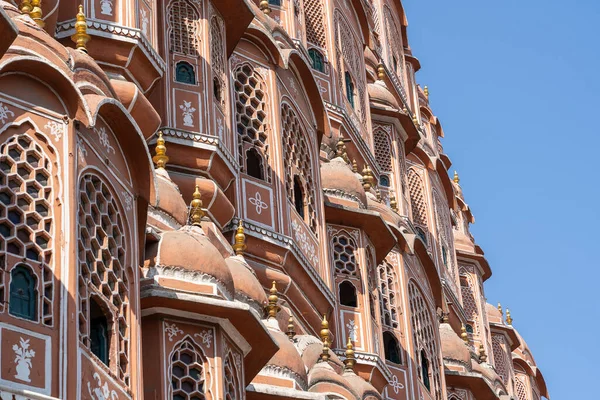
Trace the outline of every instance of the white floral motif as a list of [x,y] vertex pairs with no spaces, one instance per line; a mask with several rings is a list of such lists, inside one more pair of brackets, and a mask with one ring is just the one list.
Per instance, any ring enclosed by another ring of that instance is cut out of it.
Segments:
[[101,14],[106,15],[112,16],[113,14],[113,9],[112,0],[100,0],[101,8]]
[[93,375],[93,377],[96,381],[97,387],[92,390],[89,380],[87,383],[88,391],[90,395],[93,400],[118,400],[118,396],[115,390],[110,390],[106,381],[102,386],[102,381],[99,374],[96,371]]
[[55,141],[59,141],[62,136],[63,126],[57,122],[55,121],[49,121],[45,126],[46,129],[49,129],[51,134],[55,137]]
[[165,323],[165,331],[168,335],[169,337],[169,341],[173,341],[173,337],[176,337],[179,333],[183,333],[183,331],[177,327],[174,323],[172,324]]
[[268,209],[268,205],[263,200],[262,202],[262,197],[260,193],[258,191],[255,193],[255,197],[249,199],[249,202],[256,207],[256,213],[260,215],[264,208],[264,210]]
[[4,104],[0,102],[0,122],[3,124],[6,122],[4,121],[9,119],[9,114],[13,117],[14,117],[14,113],[7,108],[9,107],[2,105]]
[[346,325],[348,329],[348,334],[351,341],[356,342],[358,339],[358,326],[356,325],[354,320],[350,320]]
[[147,36],[148,34],[148,25],[149,21],[148,12],[143,8],[140,9],[141,17],[141,30],[143,34]]
[[78,154],[81,159],[84,160],[87,155],[87,149],[83,140],[83,139],[78,136],[77,138],[77,142]]
[[125,203],[125,207],[127,211],[130,211],[132,208],[132,196],[128,193],[124,191],[122,191],[122,193]]
[[294,91],[295,95],[298,95],[298,88],[297,88],[295,80],[291,77],[289,79],[290,88]]
[[309,242],[308,237],[306,233],[298,222],[294,220],[292,223],[292,228],[294,232],[294,238],[299,246],[314,265],[317,266],[318,264],[318,256],[314,253],[316,253],[314,244]]
[[94,128],[94,130],[98,136],[100,141],[100,144],[106,148],[109,153],[112,149],[113,154],[116,154],[115,148],[110,145],[109,137],[104,126],[99,128],[100,129]]
[[396,394],[398,394],[400,389],[404,389],[404,385],[400,382],[399,383],[398,379],[396,375],[394,375],[390,384]]
[[212,331],[208,330],[206,330],[201,333],[198,333],[194,334],[194,337],[198,337],[202,339],[202,343],[208,348],[210,348],[212,340]]
[[241,358],[240,354],[236,353],[233,353],[233,356],[234,362],[237,368],[240,369],[241,367]]
[[193,115],[196,110],[192,105],[191,101],[186,101],[184,100],[182,105],[179,106],[182,111],[183,121],[184,126],[190,127],[194,127]]
[[222,120],[219,117],[217,120],[217,129],[218,135],[219,137],[223,137],[223,131],[224,129]]
[[31,382],[30,376],[30,372],[32,365],[31,359],[35,356],[35,350],[29,350],[29,339],[26,340],[20,337],[19,345],[15,344],[13,346],[13,350],[15,353],[16,372],[15,378],[27,382]]

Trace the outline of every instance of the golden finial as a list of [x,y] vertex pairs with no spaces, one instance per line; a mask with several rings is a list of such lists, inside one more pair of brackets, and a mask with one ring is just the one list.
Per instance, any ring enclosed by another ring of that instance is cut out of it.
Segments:
[[393,210],[397,212],[398,210],[398,203],[397,203],[395,195],[392,192],[390,195],[390,202],[389,200],[390,208]]
[[31,10],[29,14],[31,18],[35,21],[40,28],[44,28],[45,24],[45,23],[42,18],[41,0],[31,0]]
[[336,144],[336,154],[338,157],[342,157],[344,150],[344,146],[345,146],[343,137],[341,136],[340,136]]
[[508,325],[512,325],[513,321],[512,317],[511,316],[510,310],[507,307],[506,312],[506,321]]
[[259,8],[267,15],[268,15],[271,13],[271,9],[269,5],[269,1],[267,0],[261,0],[259,4]]
[[369,175],[370,171],[370,168],[365,163],[365,165],[362,172],[363,180],[363,187],[366,192],[368,192],[371,188],[371,180]]
[[329,332],[329,325],[325,314],[321,323],[321,329],[320,333],[323,345],[323,350],[321,356],[321,361],[325,362],[329,361],[329,347],[330,343]]
[[424,89],[424,93],[427,99],[429,98],[429,91],[428,86],[425,86]]
[[169,160],[169,158],[166,154],[167,149],[165,145],[165,140],[164,140],[162,131],[159,131],[155,149],[156,154],[153,158],[154,163],[156,164],[157,168],[165,168],[166,164]]
[[379,80],[383,80],[384,79],[386,74],[385,73],[385,69],[383,65],[384,64],[379,64],[377,68],[377,75]]
[[195,185],[195,190],[193,194],[193,198],[190,204],[190,220],[192,225],[197,226],[201,226],[201,221],[205,214],[202,208],[203,204],[201,198],[201,194],[199,190],[199,185]]
[[76,45],[76,49],[81,51],[87,53],[86,44],[90,40],[90,36],[87,33],[87,27],[86,18],[83,12],[83,5],[79,5],[78,12],[76,16],[75,30],[75,34],[71,35],[71,39]]
[[416,114],[417,113],[413,114],[412,120],[414,125],[419,129],[419,124],[418,119]]
[[446,312],[442,312],[442,322],[448,324],[449,322],[449,313]]
[[246,238],[244,232],[243,222],[240,218],[239,223],[236,231],[235,238],[235,242],[233,246],[234,252],[235,250],[236,255],[243,255],[243,254],[247,247],[245,243]]
[[460,183],[460,179],[458,174],[457,171],[454,171],[454,175],[453,179],[454,183],[458,184]]
[[346,347],[345,355],[346,357],[344,361],[345,369],[347,371],[352,371],[354,370],[354,366],[356,362],[355,358],[355,354],[351,340],[349,336],[348,341]]
[[461,334],[460,336],[467,346],[469,344],[469,340],[465,325],[463,323],[461,326]]
[[21,12],[24,14],[25,14],[29,15],[32,9],[32,6],[30,1],[28,0],[23,0],[20,5],[19,7]]
[[408,115],[408,110],[406,106],[404,105],[402,110],[404,114]]
[[277,304],[279,299],[277,295],[278,290],[277,292],[276,281],[272,281],[272,286],[270,290],[270,294],[268,297],[268,304],[266,308],[268,314],[268,318],[276,318],[280,308]]
[[381,203],[382,202],[382,198],[381,193],[379,188],[377,186],[376,191],[376,195],[377,201]]
[[502,303],[498,303],[497,308],[501,315],[503,315],[503,310],[501,304]]
[[293,318],[294,317],[290,316],[288,322],[287,332],[286,333],[289,339],[292,340],[293,340],[296,334],[295,329]]
[[355,159],[353,159],[352,164],[352,170],[354,173],[358,173],[358,168],[357,163]]
[[482,344],[480,344],[479,349],[479,358],[480,362],[486,362],[487,358],[487,356],[485,352],[484,345]]

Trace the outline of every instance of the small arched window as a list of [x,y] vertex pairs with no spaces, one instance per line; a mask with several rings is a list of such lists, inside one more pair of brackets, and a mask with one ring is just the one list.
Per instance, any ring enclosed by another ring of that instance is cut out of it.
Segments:
[[425,350],[421,350],[421,374],[423,383],[428,390],[432,390],[431,389],[429,374],[429,363]]
[[351,76],[349,72],[345,72],[345,76],[346,96],[348,101],[352,107],[353,109],[355,106],[354,95],[354,84]]
[[465,329],[466,327],[466,332],[469,333],[473,334],[474,330],[473,331],[473,326],[470,324],[466,324]]
[[94,355],[100,359],[105,365],[109,366],[109,356],[110,340],[108,320],[103,310],[96,299],[92,297],[90,300],[90,349]]
[[299,176],[295,174],[294,179],[294,205],[296,210],[303,220],[305,216],[304,207],[304,192],[302,183]]
[[281,0],[268,0],[268,2],[270,5],[281,6]]
[[343,281],[339,286],[339,290],[340,304],[345,306],[352,307],[357,307],[357,298],[356,289],[353,284],[348,281]]
[[390,185],[390,181],[389,177],[385,175],[381,175],[379,181],[380,185],[384,187],[389,187]]
[[176,82],[195,85],[196,83],[195,73],[193,67],[189,62],[181,61],[176,64],[176,73],[175,78]]
[[263,160],[262,157],[256,149],[251,148],[246,151],[246,162],[247,174],[257,179],[264,180]]
[[313,48],[312,48],[308,50],[308,51],[312,64],[313,69],[314,69],[320,72],[325,72],[325,64],[323,55],[317,50]]
[[216,100],[220,103],[222,100],[222,87],[221,83],[217,77],[216,76],[213,80],[213,94]]
[[402,363],[400,348],[398,342],[392,333],[387,331],[383,333],[384,347],[385,359],[393,363],[400,364]]
[[448,257],[446,247],[442,245],[441,249],[442,255],[442,260],[445,267],[448,267]]
[[22,265],[20,265],[12,269],[11,274],[9,309],[9,313],[18,317],[33,321],[37,321],[37,302],[36,279],[35,277],[29,268]]
[[425,244],[427,244],[427,236],[425,232],[422,228],[418,227],[415,228],[415,229],[418,236],[422,239]]

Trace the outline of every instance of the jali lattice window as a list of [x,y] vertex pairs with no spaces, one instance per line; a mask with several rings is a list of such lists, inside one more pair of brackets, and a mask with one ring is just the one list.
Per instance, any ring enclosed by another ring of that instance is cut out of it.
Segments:
[[175,0],[170,3],[168,10],[169,40],[170,51],[190,56],[198,56],[200,45],[199,41],[200,35],[200,18],[199,13],[196,8],[191,2],[184,0]]
[[213,74],[213,93],[219,105],[223,105],[225,101],[225,64],[224,29],[223,20],[218,16],[214,16],[211,20],[210,28],[211,46],[211,66]]
[[526,384],[523,381],[521,377],[518,377],[515,381],[515,385],[516,393],[518,397],[519,400],[529,400],[528,392]]
[[386,259],[378,266],[380,289],[380,306],[382,323],[386,326],[394,328],[399,328],[397,305],[396,297],[399,292],[399,288],[395,271],[393,266]]
[[225,359],[225,363],[223,367],[226,373],[222,376],[225,383],[225,400],[240,400],[242,397],[240,393],[240,381],[237,369],[233,358],[233,354],[230,352]]
[[379,129],[374,132],[374,142],[375,154],[376,160],[382,172],[392,172],[392,162],[391,141],[389,136],[387,132],[386,132]]
[[408,169],[408,183],[412,208],[413,223],[427,229],[427,207],[423,187],[423,183],[420,177],[413,169]]
[[[53,326],[54,275],[51,266],[53,251],[52,228],[53,224],[52,205],[53,198],[52,163],[40,145],[27,135],[21,134],[10,138],[0,146],[0,311],[4,311],[6,274],[16,267],[15,263],[8,264],[3,254],[8,253],[20,258],[19,264],[26,263],[33,274],[37,274],[41,284],[39,292],[36,292],[34,302],[36,310],[31,310],[29,319],[37,322],[40,315],[43,325]],[[41,310],[37,309],[40,302]]]
[[233,74],[236,97],[236,127],[238,135],[239,153],[239,161],[243,172],[249,173],[246,161],[246,152],[253,150],[261,159],[260,165],[262,176],[254,176],[260,179],[264,179],[270,182],[270,171],[268,163],[267,120],[267,106],[266,85],[263,79],[257,71],[250,64],[243,64],[236,69]]
[[[302,201],[306,212],[299,214],[304,214],[304,220],[306,221],[313,233],[317,233],[317,224],[315,204],[315,187],[311,162],[311,152],[308,144],[306,131],[303,127],[295,111],[285,102],[282,106],[282,114],[283,142],[285,158],[286,174],[286,189],[288,196],[293,205],[298,191],[302,192],[302,199],[297,199]],[[301,187],[296,188],[302,190],[294,190],[296,185]]]
[[326,45],[325,25],[324,24],[322,0],[304,0],[304,7],[306,30],[306,36],[308,42],[325,49]]
[[177,400],[205,400],[205,377],[204,370],[205,358],[201,350],[187,338],[173,351],[171,358],[170,370],[171,384],[170,390],[172,395],[168,397]]
[[477,306],[476,299],[470,274],[463,268],[461,268],[460,275],[460,284],[461,294],[463,302],[463,307],[467,320],[471,322],[471,325],[475,327],[475,333],[478,334],[479,328],[478,319],[479,321],[479,314]]
[[428,369],[429,377],[425,376],[425,370],[419,370],[419,375],[424,384],[428,383],[429,389],[436,400],[441,400],[440,364],[438,354],[437,344],[435,340],[436,336],[437,326],[434,326],[433,319],[427,303],[423,296],[421,291],[413,281],[410,281],[408,287],[410,311],[411,311],[411,322],[414,342],[416,351],[415,356],[419,366],[427,365]]
[[81,179],[79,187],[79,212],[78,216],[79,234],[78,250],[79,254],[79,338],[88,349],[92,344],[90,338],[90,326],[92,319],[96,320],[97,316],[92,315],[91,296],[96,305],[100,307],[107,321],[109,334],[115,340],[108,340],[113,344],[109,350],[109,355],[116,355],[118,376],[125,384],[129,385],[129,370],[128,366],[129,354],[129,281],[128,272],[132,272],[125,265],[126,244],[123,222],[116,199],[106,183],[96,175],[87,174]]
[[332,245],[335,270],[336,274],[340,274],[354,276],[358,275],[355,253],[357,247],[355,241],[344,233],[341,232],[332,237]]
[[507,385],[509,377],[508,366],[508,359],[507,352],[505,349],[506,343],[504,337],[500,335],[492,335],[492,346],[494,361],[494,365],[496,370],[498,374],[501,378],[505,385]]

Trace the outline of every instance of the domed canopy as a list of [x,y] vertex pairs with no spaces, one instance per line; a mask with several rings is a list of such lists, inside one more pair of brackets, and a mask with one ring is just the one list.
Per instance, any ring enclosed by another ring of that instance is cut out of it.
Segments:
[[310,371],[308,376],[309,382],[309,391],[321,393],[332,392],[337,393],[346,398],[361,398],[344,376],[338,374],[334,368],[327,362],[318,362]]
[[155,200],[152,205],[154,207],[159,211],[163,212],[174,219],[179,225],[186,225],[188,214],[188,209],[176,184],[172,182],[166,170],[162,168],[159,168],[154,171],[156,171],[156,193]]
[[233,256],[227,258],[225,261],[231,272],[234,278],[235,290],[235,298],[243,302],[251,303],[257,311],[261,310],[263,305],[267,303],[267,297],[265,291],[255,275],[252,272],[242,256]]
[[269,329],[269,332],[279,347],[279,349],[275,355],[268,361],[265,368],[274,367],[280,371],[287,371],[290,375],[298,384],[301,388],[306,388],[307,382],[307,376],[305,366],[299,353],[293,343],[285,334],[278,330]]
[[208,281],[214,280],[227,297],[232,297],[235,292],[233,278],[230,269],[221,254],[205,235],[201,228],[194,226],[185,226],[179,230],[163,233],[162,237],[158,245],[156,261],[156,265],[164,268],[179,269],[190,272],[209,277]]
[[399,110],[400,108],[397,99],[393,95],[387,88],[384,82],[379,80],[374,83],[368,84],[368,92],[370,100],[372,104],[382,106]]
[[356,203],[360,207],[365,207],[367,203],[366,195],[361,182],[353,172],[348,164],[340,157],[336,157],[328,163],[321,164],[321,178],[322,186],[328,196],[337,197]]
[[342,377],[349,383],[352,390],[356,392],[359,399],[381,399],[381,396],[377,389],[368,382],[354,373],[355,372],[345,372]]
[[401,222],[400,216],[396,213],[389,207],[383,202],[377,201],[375,196],[370,193],[367,193],[367,209],[373,211],[380,213],[384,220],[388,223],[394,226],[399,226]]
[[503,324],[503,317],[498,308],[492,305],[493,304],[486,303],[486,311],[488,319],[490,323],[494,323]]
[[469,368],[471,361],[471,356],[469,350],[462,339],[455,333],[450,324],[446,323],[442,323],[439,328],[443,359],[446,361],[462,364],[464,367]]

